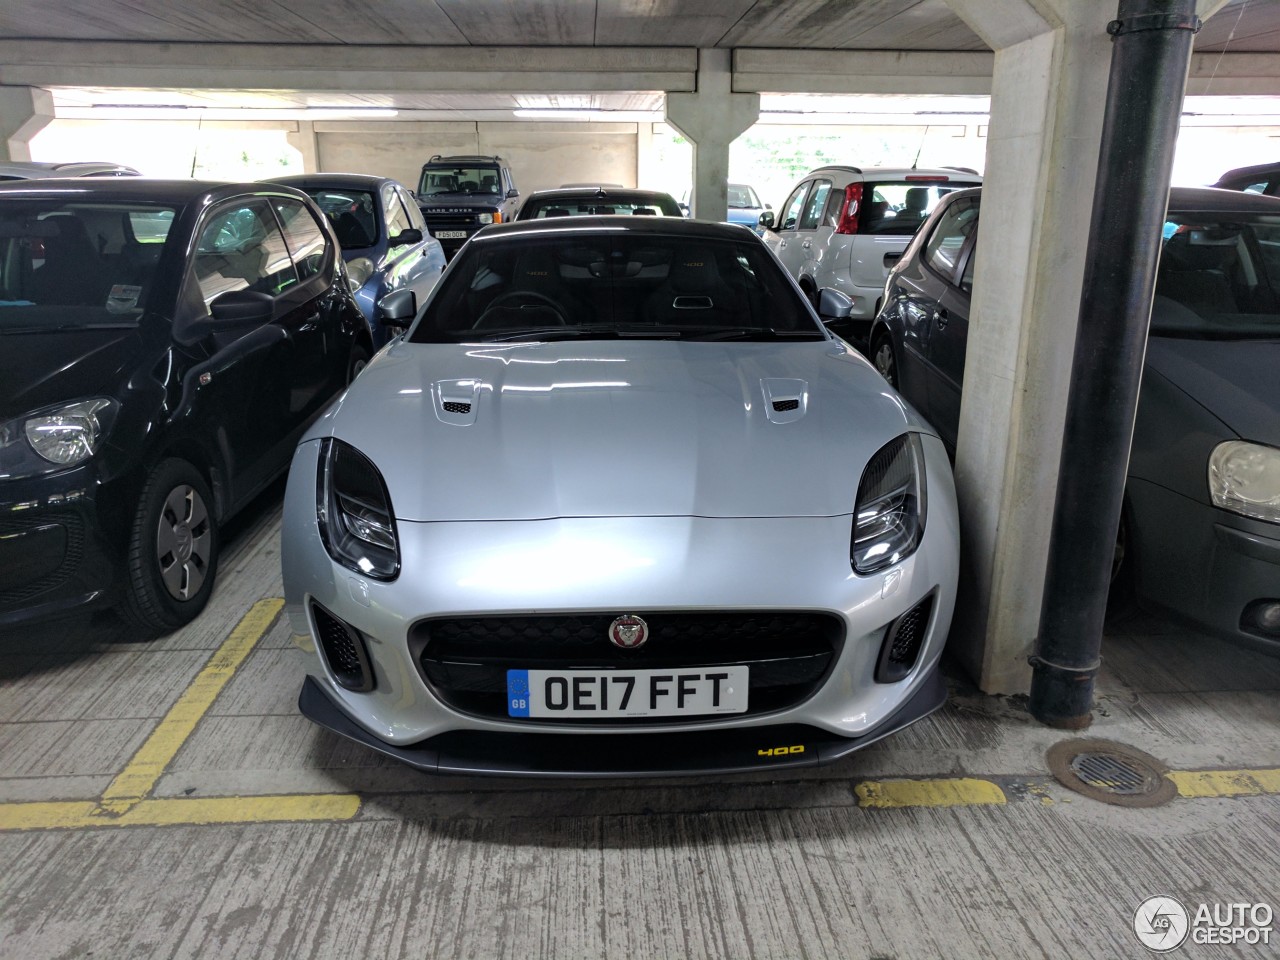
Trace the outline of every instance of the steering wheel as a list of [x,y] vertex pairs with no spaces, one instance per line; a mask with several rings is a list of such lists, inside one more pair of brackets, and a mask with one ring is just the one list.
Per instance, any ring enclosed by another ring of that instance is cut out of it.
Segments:
[[560,305],[549,296],[533,291],[526,291],[522,290],[509,292],[498,297],[490,303],[473,325],[473,329],[481,329],[487,326],[486,322],[499,311],[503,310],[510,301],[526,301],[519,306],[534,305],[548,309],[555,315],[555,325],[568,325],[568,321]]

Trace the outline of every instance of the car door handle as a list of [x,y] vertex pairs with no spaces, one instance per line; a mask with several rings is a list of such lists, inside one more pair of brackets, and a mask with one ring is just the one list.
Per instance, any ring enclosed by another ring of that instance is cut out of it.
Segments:
[[301,331],[309,331],[318,329],[321,317],[319,312],[315,312],[307,317],[297,328]]
[[810,239],[805,239],[802,244],[802,246],[805,250],[810,249],[812,244]]
[[786,248],[788,241],[785,239],[781,239],[779,242],[779,248]]
[[934,313],[932,318],[939,328],[944,328],[947,324],[949,320],[949,315],[947,310],[943,308],[938,308]]
[[901,259],[903,254],[900,252],[895,252],[893,253],[886,253],[883,258],[883,266],[887,269],[893,268]]

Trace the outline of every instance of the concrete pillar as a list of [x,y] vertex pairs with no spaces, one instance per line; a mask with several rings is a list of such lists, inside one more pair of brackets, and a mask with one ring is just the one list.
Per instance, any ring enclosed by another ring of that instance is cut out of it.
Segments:
[[730,144],[755,123],[759,116],[759,94],[733,94],[730,51],[726,49],[700,49],[699,53],[696,91],[691,93],[668,93],[666,97],[666,120],[693,144],[694,169],[691,207],[694,217],[721,222],[727,218],[727,188]]
[[43,88],[20,86],[0,86],[0,161],[31,161],[29,141],[55,118],[52,94]]
[[972,302],[955,474],[963,522],[964,582],[951,646],[987,693],[1026,693],[1030,684],[1028,658],[1037,634],[1073,352],[1112,45],[1105,29],[1117,12],[1116,0],[947,0],[950,7],[995,50],[979,250]]
[[297,121],[295,130],[286,132],[286,139],[289,145],[300,152],[303,164],[303,172],[308,174],[319,172],[319,153],[314,121]]

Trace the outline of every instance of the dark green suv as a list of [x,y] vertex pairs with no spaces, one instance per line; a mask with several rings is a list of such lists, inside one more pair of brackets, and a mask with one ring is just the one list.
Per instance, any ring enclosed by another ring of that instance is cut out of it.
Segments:
[[436,154],[423,166],[417,190],[417,202],[431,233],[441,244],[447,257],[451,258],[469,237],[484,226],[513,220],[519,205],[519,194],[508,166],[499,156],[466,155],[445,157]]

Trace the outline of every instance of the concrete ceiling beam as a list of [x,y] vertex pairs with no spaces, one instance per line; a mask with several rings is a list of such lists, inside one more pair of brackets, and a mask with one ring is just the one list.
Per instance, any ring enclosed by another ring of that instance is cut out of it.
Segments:
[[775,49],[737,49],[733,58],[733,88],[735,92],[778,93],[947,94],[985,95],[990,93],[994,54],[990,52],[924,52],[879,50],[857,51],[835,51]]
[[692,91],[696,87],[697,51],[683,48],[517,47],[463,47],[92,42],[29,40],[0,40],[0,85],[53,87],[80,86],[179,88],[329,90],[540,93],[655,90]]

